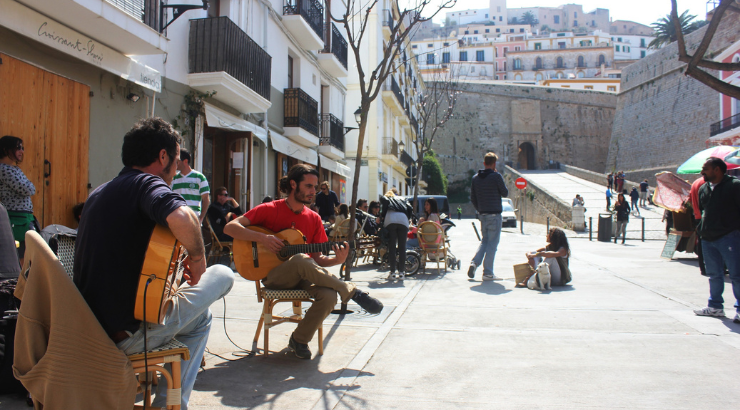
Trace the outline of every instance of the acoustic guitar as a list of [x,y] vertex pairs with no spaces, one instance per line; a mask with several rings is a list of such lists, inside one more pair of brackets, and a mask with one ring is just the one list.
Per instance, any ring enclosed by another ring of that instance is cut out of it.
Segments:
[[[277,255],[259,243],[234,239],[233,246],[234,263],[239,274],[246,279],[256,281],[265,278],[270,271],[284,262],[294,255],[302,253],[329,252],[335,246],[343,242],[329,242],[317,244],[307,244],[305,236],[300,231],[291,228],[275,233],[268,229],[258,226],[250,225],[245,228],[251,230],[269,235],[273,235],[282,240],[285,245]],[[359,248],[373,244],[374,238],[360,238],[353,241],[347,241],[351,249]]]
[[[167,227],[156,224],[151,236],[139,280],[134,315],[136,319],[151,323],[163,324],[164,318],[173,296],[177,291],[182,279],[184,268],[184,260],[188,253]],[[146,288],[146,313],[144,309],[144,298]],[[153,279],[147,288],[146,283],[149,278]]]

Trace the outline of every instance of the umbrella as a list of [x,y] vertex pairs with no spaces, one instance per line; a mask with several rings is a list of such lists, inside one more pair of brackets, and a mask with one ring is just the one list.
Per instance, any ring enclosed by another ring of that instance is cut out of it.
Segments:
[[728,169],[730,169],[737,168],[740,164],[740,155],[740,150],[735,150],[737,151],[732,152],[724,158],[724,160],[728,165]]
[[[728,146],[716,146],[704,150],[694,155],[680,166],[677,171],[677,174],[699,174],[703,165],[709,157],[725,158],[731,154],[737,152],[738,147]],[[732,169],[740,167],[740,164],[728,163],[728,169]]]

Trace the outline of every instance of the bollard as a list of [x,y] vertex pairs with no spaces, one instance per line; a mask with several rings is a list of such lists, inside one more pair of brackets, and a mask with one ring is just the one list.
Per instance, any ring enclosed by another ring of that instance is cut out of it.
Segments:
[[[589,241],[592,241],[592,217],[589,217]],[[644,226],[644,222],[643,220],[643,224]]]
[[645,242],[645,220],[643,217],[642,222],[642,242]]
[[547,217],[547,232],[551,231],[550,230],[550,217]]
[[520,231],[522,235],[523,233],[523,227],[524,223],[523,219],[523,215],[520,215]]

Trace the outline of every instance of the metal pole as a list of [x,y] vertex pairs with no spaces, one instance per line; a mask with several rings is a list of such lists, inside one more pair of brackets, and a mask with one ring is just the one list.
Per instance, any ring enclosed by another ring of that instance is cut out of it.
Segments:
[[479,241],[481,241],[481,238],[478,231],[477,227],[474,222],[471,222],[473,226],[477,237],[478,237]]
[[550,228],[550,217],[547,217],[547,232],[549,232]]
[[523,215],[520,215],[520,231],[523,235],[523,226],[524,224]]
[[589,217],[589,241],[592,241],[592,217]]
[[643,217],[642,222],[642,242],[645,242],[645,220]]

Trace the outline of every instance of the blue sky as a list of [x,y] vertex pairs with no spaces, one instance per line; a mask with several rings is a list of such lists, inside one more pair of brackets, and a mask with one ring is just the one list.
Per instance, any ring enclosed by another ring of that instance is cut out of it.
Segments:
[[[596,8],[606,8],[610,10],[610,17],[616,20],[629,20],[648,25],[669,13],[671,9],[671,0],[624,0],[614,1],[592,0],[510,0],[506,3],[509,8],[522,7],[556,7],[560,5],[570,3],[583,5],[584,12],[589,12]],[[679,14],[684,10],[688,9],[690,14],[696,15],[698,21],[706,18],[706,0],[677,0],[679,10]],[[451,10],[479,9],[488,7],[489,0],[458,0],[456,6]],[[444,21],[444,13],[438,21]]]

